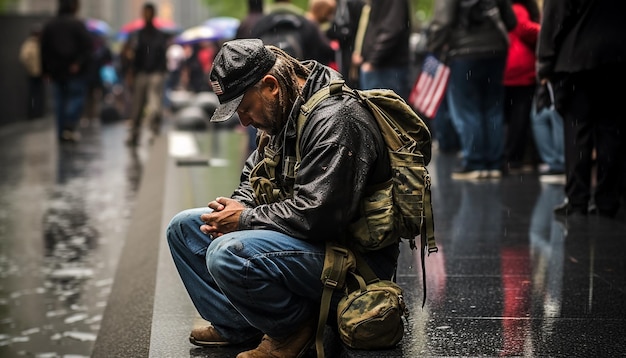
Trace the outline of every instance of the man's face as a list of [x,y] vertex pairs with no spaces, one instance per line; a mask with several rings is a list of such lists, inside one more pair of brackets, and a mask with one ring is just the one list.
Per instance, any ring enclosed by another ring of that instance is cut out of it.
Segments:
[[147,23],[152,21],[154,17],[154,12],[152,9],[148,8],[144,8],[142,13],[144,21]]
[[237,110],[240,121],[242,125],[246,126],[250,125],[271,135],[275,135],[279,133],[282,128],[282,121],[280,117],[280,111],[278,99],[267,86],[262,85],[260,88],[254,87],[248,90],[245,94]]

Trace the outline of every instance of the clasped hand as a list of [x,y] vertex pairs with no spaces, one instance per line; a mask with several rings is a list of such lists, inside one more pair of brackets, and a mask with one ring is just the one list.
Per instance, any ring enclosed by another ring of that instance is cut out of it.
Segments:
[[239,226],[239,219],[244,207],[241,203],[233,199],[222,197],[218,197],[213,201],[209,202],[208,207],[214,210],[210,213],[202,214],[200,217],[204,224],[200,226],[200,230],[204,233],[216,237],[218,237],[224,234],[238,230]]

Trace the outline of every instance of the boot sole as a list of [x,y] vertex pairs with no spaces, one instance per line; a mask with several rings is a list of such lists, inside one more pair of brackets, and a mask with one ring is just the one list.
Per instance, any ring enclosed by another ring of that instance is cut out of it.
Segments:
[[221,347],[233,345],[229,342],[225,341],[204,341],[198,340],[191,336],[189,338],[190,343],[191,343],[197,346],[206,347]]

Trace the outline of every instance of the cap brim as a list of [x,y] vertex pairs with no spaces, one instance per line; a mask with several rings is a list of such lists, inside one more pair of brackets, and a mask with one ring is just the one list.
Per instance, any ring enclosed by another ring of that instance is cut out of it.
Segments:
[[210,122],[221,122],[225,121],[229,119],[233,116],[242,100],[244,95],[242,94],[241,96],[237,97],[232,100],[222,104],[220,104],[211,117]]

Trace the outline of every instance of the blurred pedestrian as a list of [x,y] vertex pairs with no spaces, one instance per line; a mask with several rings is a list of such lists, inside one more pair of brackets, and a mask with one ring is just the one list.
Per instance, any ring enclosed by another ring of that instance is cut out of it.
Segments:
[[212,66],[213,59],[215,55],[215,45],[207,41],[202,41],[202,42],[191,44],[188,50],[192,51],[184,61],[182,67],[182,76],[187,90],[196,93],[211,91],[211,87],[209,85],[208,75]]
[[45,88],[42,73],[40,46],[40,41],[41,29],[39,25],[35,25],[32,29],[20,48],[19,59],[27,73],[28,77],[27,117],[30,119],[39,118],[44,115],[44,108]]
[[324,63],[335,70],[338,70],[338,66],[336,57],[339,45],[336,40],[332,40],[328,37],[327,32],[330,26],[335,13],[337,4],[335,0],[309,0],[308,8],[305,14],[305,17],[316,25],[320,32],[320,36],[324,41],[333,51],[332,59],[331,57],[328,62]]
[[324,31],[328,30],[335,13],[337,5],[336,0],[309,0],[308,4],[308,8],[304,16],[311,21],[317,24],[320,30]]
[[87,86],[87,92],[86,101],[83,119],[84,125],[88,125],[93,120],[99,117],[104,94],[105,86],[101,72],[104,66],[112,63],[113,59],[113,55],[104,38],[100,35],[96,34],[92,34],[93,44],[92,56],[86,72]]
[[504,75],[505,96],[504,109],[504,116],[506,128],[504,151],[504,169],[506,173],[513,174],[522,171],[527,163],[536,168],[539,160],[531,126],[531,113],[533,101],[537,85],[536,74],[536,47],[540,26],[540,11],[536,0],[512,0],[512,7],[517,19],[517,26],[509,32],[509,39],[510,43]]
[[135,147],[140,143],[143,120],[145,116],[151,134],[149,142],[153,142],[154,138],[160,134],[162,123],[162,108],[167,67],[166,55],[168,44],[168,35],[156,28],[153,22],[157,10],[153,3],[148,2],[143,5],[142,14],[145,24],[139,31],[129,36],[129,41],[133,44],[132,73],[132,106],[129,130],[126,142],[128,146]]
[[248,8],[248,12],[245,18],[241,21],[236,33],[235,39],[252,38],[252,30],[258,21],[259,19],[263,17],[263,0],[247,0]]
[[410,89],[410,55],[409,40],[411,32],[411,14],[409,0],[366,0],[361,13],[361,18],[355,40],[355,47],[352,57],[352,63],[359,68],[360,89],[386,88],[394,90],[397,94],[408,100]]
[[509,44],[508,32],[516,26],[517,22],[510,0],[437,0],[435,4],[434,16],[430,27],[429,52],[446,54],[451,72],[446,94],[449,110],[455,127],[460,137],[462,152],[462,164],[452,174],[452,179],[463,180],[470,180],[501,177],[504,137],[504,91],[503,78]]
[[185,51],[182,45],[170,41],[170,43],[166,51],[167,77],[165,83],[165,98],[164,107],[170,108],[172,104],[170,99],[171,93],[179,88],[181,84],[181,77],[182,75],[184,62],[186,58]]
[[452,120],[446,99],[444,93],[444,98],[431,122],[432,122],[432,127],[437,143],[437,147],[440,153],[449,154],[457,154],[460,149],[460,139]]
[[554,103],[554,92],[551,83],[548,81],[537,87],[531,112],[531,123],[536,147],[542,162],[539,168],[540,182],[550,183],[565,184],[564,132],[563,119],[556,109]]
[[[538,77],[542,83],[550,81],[554,87],[556,108],[564,120],[566,179],[565,191],[566,201],[554,209],[555,214],[562,216],[575,215],[586,215],[591,211],[611,218],[616,215],[623,201],[625,178],[626,115],[622,104],[626,96],[626,36],[626,2],[619,0],[606,0],[602,1],[586,0],[575,1],[545,0],[538,47]],[[591,153],[596,152],[595,164]],[[591,178],[595,171],[595,181]]]
[[[251,38],[253,29],[256,24],[263,16],[263,0],[248,0],[248,13],[245,18],[241,22],[236,34],[236,39]],[[258,145],[257,138],[258,131],[254,126],[250,125],[244,127],[248,138],[248,147],[247,145],[248,155],[255,151]]]
[[253,29],[252,34],[252,38],[260,38],[266,44],[270,44],[279,47],[292,56],[302,60],[315,60],[326,65],[334,60],[334,51],[330,45],[328,40],[320,31],[317,25],[304,16],[305,11],[296,6],[289,0],[274,0],[274,3],[268,8],[268,12],[258,21]]
[[80,137],[77,126],[82,115],[87,91],[86,72],[91,58],[92,48],[92,39],[83,21],[76,17],[80,5],[79,0],[59,0],[59,5],[57,15],[44,25],[41,36],[41,52],[43,73],[51,79],[54,85],[55,113],[57,125],[57,136],[62,141],[78,141]]
[[359,83],[358,68],[355,68],[352,62],[352,56],[354,51],[356,34],[363,4],[362,0],[338,0],[337,6],[330,28],[326,31],[326,35],[332,40],[336,40],[339,46],[337,60],[337,65],[347,84],[352,88],[359,88]]

